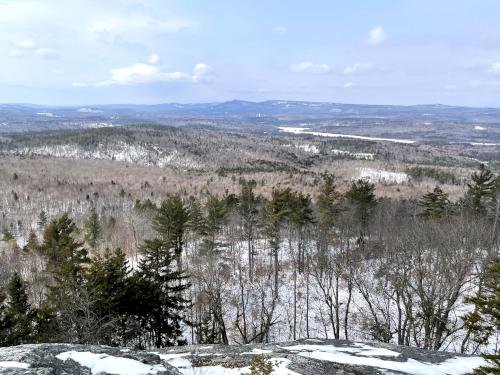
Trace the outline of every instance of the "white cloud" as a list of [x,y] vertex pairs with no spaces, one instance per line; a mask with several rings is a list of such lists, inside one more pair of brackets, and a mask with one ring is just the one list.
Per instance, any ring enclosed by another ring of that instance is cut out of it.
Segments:
[[495,62],[490,65],[490,67],[489,71],[492,73],[500,75],[500,62]]
[[34,54],[41,57],[44,59],[50,60],[54,60],[59,58],[59,56],[56,50],[48,48],[40,48],[35,50]]
[[277,25],[279,26],[275,26],[272,30],[273,33],[278,34],[284,34],[288,31],[286,27],[282,25]]
[[15,43],[16,47],[22,49],[31,49],[35,48],[35,44],[32,40],[26,39],[24,40],[20,40]]
[[309,61],[305,61],[293,65],[289,68],[294,72],[299,73],[303,73],[322,74],[330,72],[331,68],[326,64],[318,63],[314,63]]
[[387,34],[384,30],[382,26],[377,26],[370,31],[368,37],[366,41],[368,44],[375,45],[379,45],[383,43],[387,38]]
[[345,67],[343,72],[345,73],[343,74],[352,74],[356,72],[367,70],[371,69],[373,66],[373,64],[368,62],[369,63],[356,63],[350,66]]
[[356,84],[352,82],[348,82],[344,84],[344,88],[350,88],[356,86]]
[[171,72],[163,71],[159,65],[160,57],[155,54],[150,57],[148,63],[138,63],[128,67],[111,69],[111,78],[107,80],[98,82],[83,83],[77,82],[72,85],[76,87],[101,87],[115,85],[122,85],[143,84],[157,82],[180,82],[203,83],[209,83],[213,81],[213,70],[209,65],[201,63],[195,65],[191,73],[179,72],[181,71]]
[[95,39],[99,41],[112,44],[133,41],[140,41],[146,36],[158,33],[162,33],[166,32],[171,33],[178,32],[185,29],[191,29],[196,27],[196,23],[189,19],[181,17],[174,17],[167,19],[163,19],[155,18],[151,16],[143,14],[135,14],[127,16],[123,15],[94,22],[88,29]]
[[155,53],[153,53],[148,60],[150,64],[154,65],[159,64],[161,60],[159,55]]

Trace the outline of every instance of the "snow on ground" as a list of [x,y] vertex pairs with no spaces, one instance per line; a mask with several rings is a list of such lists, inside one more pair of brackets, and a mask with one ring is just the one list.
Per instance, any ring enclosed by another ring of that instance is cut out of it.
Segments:
[[38,112],[37,115],[40,116],[50,117],[54,117],[54,114],[49,112]]
[[319,153],[319,149],[316,145],[302,144],[300,145],[296,145],[296,147],[304,151],[305,152],[317,154]]
[[[166,354],[152,353],[160,355],[160,358],[179,370],[181,374],[190,375],[236,375],[247,374],[251,371],[249,367],[225,367],[221,365],[205,366],[201,366],[193,367],[191,361],[185,357],[191,354],[190,353],[170,354]],[[285,358],[271,358],[270,360],[273,366],[273,370],[272,375],[301,375],[287,368],[291,361]],[[258,351],[260,353],[249,353],[252,354],[259,354],[270,353],[273,351],[254,349],[254,351]]]
[[310,131],[309,128],[299,127],[278,127],[280,131],[296,134],[305,134],[325,137],[338,138],[345,138],[365,140],[391,142],[395,143],[412,144],[416,141],[403,139],[383,138],[366,136],[352,135],[322,132]]
[[133,359],[116,357],[105,354],[97,354],[89,352],[84,352],[70,351],[68,352],[63,352],[56,356],[59,359],[64,361],[71,359],[82,366],[90,368],[92,374],[95,375],[105,373],[120,375],[144,375],[157,374],[162,371],[166,371],[165,367],[161,365],[148,365]]
[[477,142],[470,142],[470,145],[475,146],[500,146],[500,143],[493,143]]
[[373,182],[392,183],[401,184],[408,181],[408,176],[406,173],[398,172],[390,172],[382,170],[378,170],[370,168],[359,168],[358,179],[364,179],[369,180]]
[[391,353],[400,354],[386,349],[376,348],[361,344],[354,344],[367,349],[355,352],[356,348],[344,347],[338,347],[330,345],[300,345],[285,347],[283,348],[295,352],[299,355],[304,357],[344,364],[361,365],[402,372],[415,375],[460,375],[468,373],[480,366],[485,365],[485,361],[480,357],[454,357],[439,363],[430,363],[409,359],[403,362],[372,357],[396,357]]
[[331,150],[334,155],[338,155],[350,157],[357,159],[372,160],[374,160],[374,155],[376,154],[370,153],[363,153],[359,152],[355,153],[349,151],[343,150],[333,149]]
[[269,354],[273,352],[270,350],[255,348],[252,351],[248,352],[239,353],[242,355],[256,355]]
[[30,367],[30,364],[26,363],[19,362],[15,361],[0,361],[0,368],[17,368],[26,369]]
[[198,162],[187,156],[182,155],[176,150],[163,150],[153,145],[146,147],[142,145],[134,145],[119,140],[118,142],[110,144],[99,144],[94,148],[87,149],[78,145],[70,144],[64,144],[49,146],[41,146],[30,148],[23,148],[12,151],[14,154],[27,155],[39,155],[65,158],[84,159],[94,159],[115,160],[149,166],[157,166],[159,167],[172,166],[180,168],[195,169],[201,168]]

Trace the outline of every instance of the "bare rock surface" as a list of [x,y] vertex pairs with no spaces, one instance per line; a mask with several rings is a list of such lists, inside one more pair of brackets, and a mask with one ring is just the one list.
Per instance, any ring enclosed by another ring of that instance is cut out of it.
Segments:
[[348,374],[354,375],[396,374],[465,374],[484,363],[480,357],[462,356],[452,353],[434,352],[413,348],[380,343],[367,343],[333,340],[305,339],[291,342],[255,345],[198,345],[148,350],[144,351],[125,348],[116,348],[104,346],[64,344],[42,344],[0,348],[0,374],[53,375],[64,374],[89,375],[101,374],[136,375],[223,374],[236,375],[250,372],[249,366],[253,356],[261,356],[273,363],[273,374],[286,375]]

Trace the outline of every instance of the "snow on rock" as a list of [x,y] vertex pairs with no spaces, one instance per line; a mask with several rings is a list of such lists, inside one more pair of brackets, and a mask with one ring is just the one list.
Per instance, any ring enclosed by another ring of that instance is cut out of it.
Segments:
[[373,182],[402,184],[408,181],[408,176],[406,173],[398,172],[390,172],[382,170],[378,170],[370,168],[359,168],[359,172],[357,178],[369,180]]
[[272,353],[272,350],[268,350],[264,349],[255,348],[251,351],[240,353],[242,355],[257,355],[268,354]]
[[474,126],[475,131],[476,130],[481,130],[479,131],[483,130],[485,130],[487,129],[481,126]]
[[284,348],[292,351],[296,351],[298,355],[309,358],[325,361],[329,361],[344,364],[366,366],[390,370],[398,371],[409,374],[418,375],[460,375],[468,373],[478,367],[486,364],[484,360],[480,357],[454,357],[439,363],[429,363],[409,358],[407,361],[396,361],[377,357],[398,356],[399,353],[380,348],[373,348],[367,345],[360,345],[361,349],[347,347],[347,348],[328,345],[297,345]]
[[384,138],[367,136],[353,135],[332,133],[312,131],[308,128],[300,127],[278,127],[280,131],[296,134],[304,134],[324,137],[337,138],[344,138],[364,140],[374,141],[389,142],[407,144],[413,144],[416,142],[412,140],[389,138]]
[[14,361],[0,361],[0,368],[13,368],[26,369],[30,367],[31,366],[27,363],[25,363]]
[[161,365],[148,365],[133,359],[116,357],[105,354],[97,354],[89,352],[68,351],[59,354],[55,357],[61,360],[66,361],[70,359],[85,367],[90,368],[93,375],[105,373],[120,375],[142,375],[157,374],[162,371],[166,371],[165,367]]

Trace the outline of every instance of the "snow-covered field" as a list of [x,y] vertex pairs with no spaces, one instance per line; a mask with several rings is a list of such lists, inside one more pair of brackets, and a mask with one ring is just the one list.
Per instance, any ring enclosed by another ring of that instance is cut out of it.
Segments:
[[401,172],[391,172],[369,168],[358,168],[359,172],[357,178],[369,180],[372,182],[385,183],[391,183],[400,184],[404,183],[408,181],[408,174]]
[[115,160],[149,166],[155,166],[162,167],[171,166],[182,169],[197,169],[201,168],[200,163],[187,156],[182,155],[175,149],[170,151],[162,150],[153,145],[134,145],[123,142],[118,142],[111,144],[99,144],[94,148],[86,149],[78,145],[72,144],[65,144],[50,146],[44,146],[29,148],[23,148],[15,150],[11,153],[18,155],[29,156],[41,155],[42,156],[50,156],[62,158],[87,159],[94,159]]
[[305,152],[316,154],[320,153],[319,152],[319,148],[315,145],[305,144],[300,144],[295,146]]
[[416,142],[412,140],[389,138],[385,138],[365,136],[331,133],[312,131],[308,128],[302,127],[278,127],[278,129],[284,132],[296,134],[305,134],[324,137],[339,138],[345,138],[365,140],[375,141],[388,142],[408,144],[413,144]]

